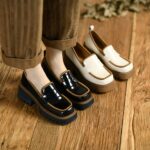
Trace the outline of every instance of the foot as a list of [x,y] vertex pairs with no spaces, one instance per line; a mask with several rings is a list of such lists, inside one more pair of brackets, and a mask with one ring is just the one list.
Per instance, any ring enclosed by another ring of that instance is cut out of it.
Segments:
[[50,80],[54,81],[57,88],[58,89],[67,97],[71,100],[75,108],[82,110],[87,108],[93,104],[94,100],[90,91],[88,87],[76,80],[70,71],[68,70],[67,69],[64,64],[62,51],[55,49],[49,48],[51,49],[47,49],[46,58],[45,63],[44,60],[42,65],[46,73]]
[[48,64],[49,68],[51,68],[51,69],[56,77],[59,79],[60,79],[60,75],[64,72],[67,71],[67,70],[64,64],[63,59],[63,55],[62,51],[57,49],[52,48],[48,47],[50,48],[47,48],[46,55],[46,60]]
[[25,70],[25,74],[27,79],[34,87],[40,94],[42,89],[45,85],[46,85],[50,83],[50,81],[46,75],[41,65],[42,64],[39,64],[33,68],[27,69]]
[[30,83],[32,82],[29,82],[24,73],[23,73],[21,81],[19,86],[19,90],[18,95],[21,100],[27,104],[31,106],[34,104],[36,104],[40,113],[49,120],[54,122],[58,124],[64,125],[69,123],[73,121],[77,118],[77,114],[72,105],[71,101],[59,92],[55,86],[53,82],[50,83],[42,88],[41,94],[32,86],[34,85]]

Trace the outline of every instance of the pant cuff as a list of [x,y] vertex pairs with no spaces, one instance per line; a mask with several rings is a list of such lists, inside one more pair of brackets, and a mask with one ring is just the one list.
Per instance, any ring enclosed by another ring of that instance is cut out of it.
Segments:
[[8,57],[3,53],[5,52],[2,52],[2,56],[3,62],[7,65],[21,69],[26,69],[35,67],[37,65],[42,62],[44,56],[44,52],[43,50],[39,53],[40,54],[30,59],[22,59],[18,58]]
[[77,41],[77,38],[75,37],[70,39],[62,40],[50,40],[44,37],[43,36],[43,41],[46,46],[49,47],[55,48],[63,51],[67,49],[75,46]]

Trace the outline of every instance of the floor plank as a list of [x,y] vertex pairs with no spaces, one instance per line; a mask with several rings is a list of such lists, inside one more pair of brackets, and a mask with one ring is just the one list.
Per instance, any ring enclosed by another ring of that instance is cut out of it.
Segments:
[[124,119],[123,127],[122,138],[121,150],[149,150],[150,148],[150,141],[149,143],[150,135],[150,83],[150,68],[149,70],[150,62],[150,30],[150,13],[142,13],[138,15],[135,15],[133,38],[134,38],[132,45],[131,51],[134,55],[130,56],[134,60],[135,72],[135,73],[133,77],[128,83],[125,108]]
[[0,82],[0,150],[9,150],[7,149],[16,150],[25,150],[29,147],[28,146],[30,143],[32,136],[36,123],[38,117],[34,108],[30,108],[22,102],[21,102],[17,96],[18,87],[22,71],[21,71],[17,69],[11,68],[1,63],[0,66],[1,75]]

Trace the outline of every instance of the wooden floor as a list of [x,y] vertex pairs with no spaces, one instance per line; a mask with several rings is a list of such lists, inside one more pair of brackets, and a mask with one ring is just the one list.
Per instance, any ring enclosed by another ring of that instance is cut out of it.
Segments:
[[81,20],[80,25],[80,33],[79,40],[82,42],[87,32],[88,24],[94,24],[97,32],[107,41],[113,44],[123,56],[130,59],[134,63],[135,69],[133,77],[126,82],[117,82],[117,83],[112,92],[100,95],[94,94],[95,102],[92,107],[84,111],[78,111],[78,117],[76,121],[66,126],[61,126],[55,125],[49,122],[40,115],[38,113],[35,106],[33,107],[28,106],[18,99],[17,95],[17,91],[22,71],[17,69],[11,68],[5,65],[0,60],[0,150],[69,150],[150,150],[150,13],[142,13],[138,14],[129,14],[125,17],[120,17],[111,19],[104,22],[100,22],[89,19]]

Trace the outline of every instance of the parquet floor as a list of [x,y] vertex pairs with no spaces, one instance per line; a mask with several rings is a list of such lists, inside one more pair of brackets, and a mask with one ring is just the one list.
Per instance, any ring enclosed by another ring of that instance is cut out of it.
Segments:
[[141,13],[139,14],[129,14],[125,17],[113,18],[103,22],[100,22],[89,19],[81,20],[80,24],[79,41],[82,42],[87,33],[87,29],[90,24],[94,24],[97,32],[107,41],[113,44],[116,49],[125,57],[129,58],[134,63],[135,69],[133,77],[128,80],[128,82],[117,82],[113,91],[106,94],[93,94],[96,100],[92,107],[84,111],[78,111],[78,117],[76,121],[66,126],[59,126],[49,122],[38,114],[35,106],[33,107],[28,106],[18,99],[17,95],[17,91],[22,72],[21,70],[9,67],[3,64],[0,58],[0,150],[76,150],[150,150],[150,13]]

